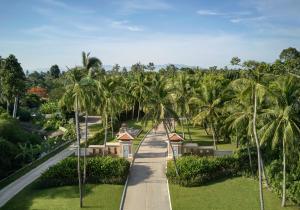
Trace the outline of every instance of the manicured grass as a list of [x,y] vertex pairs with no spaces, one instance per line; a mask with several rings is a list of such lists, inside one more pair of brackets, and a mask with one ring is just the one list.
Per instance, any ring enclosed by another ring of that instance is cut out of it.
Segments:
[[[189,136],[187,127],[185,125],[184,127],[185,139],[186,141],[184,142],[189,142],[196,143],[201,146],[213,146],[213,139],[211,135],[207,135],[204,129],[199,126],[195,125],[196,126],[190,125],[190,130],[192,141],[189,140]],[[221,141],[217,144],[218,150],[235,150],[236,148],[237,147],[233,144],[228,143],[224,143]],[[177,123],[176,126],[176,130],[178,134],[182,135],[182,129],[181,125]]]
[[[50,210],[79,210],[79,201],[78,186],[67,186],[54,188],[44,189],[36,189],[31,185],[18,194],[4,206],[1,210],[35,210],[39,209]],[[119,206],[123,189],[123,185],[105,185],[107,184],[92,185],[90,184],[86,186],[86,193],[83,204],[85,208],[92,210],[114,210],[119,209]]]
[[[259,203],[258,182],[254,180],[241,177],[237,177],[239,178],[228,179],[203,186],[199,187],[193,187],[189,188],[176,185],[170,184],[170,188],[171,199],[173,210],[255,210],[259,209]],[[265,210],[299,210],[299,208],[290,205],[290,206],[285,208],[281,208],[281,203],[279,198],[273,193],[269,191],[265,190],[264,194],[265,198]]]

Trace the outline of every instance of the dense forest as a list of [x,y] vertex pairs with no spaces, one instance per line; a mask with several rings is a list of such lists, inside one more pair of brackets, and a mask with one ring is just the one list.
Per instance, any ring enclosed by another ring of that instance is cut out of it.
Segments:
[[[220,141],[234,143],[239,149],[247,148],[256,153],[258,165],[257,177],[261,184],[264,176],[271,188],[281,196],[284,207],[286,198],[300,204],[300,52],[293,48],[287,48],[281,52],[278,59],[271,63],[248,60],[243,61],[237,57],[232,58],[229,67],[219,68],[215,66],[207,69],[188,67],[178,68],[174,65],[169,65],[165,68],[155,69],[153,62],[146,65],[139,63],[132,65],[130,69],[122,68],[117,64],[109,71],[105,71],[100,60],[85,53],[82,54],[82,66],[71,68],[66,71],[61,71],[57,65],[53,65],[48,72],[24,72],[16,57],[12,54],[6,58],[1,58],[0,76],[0,178],[4,177],[65,141],[75,139],[75,126],[74,113],[82,115],[100,115],[103,121],[104,131],[109,128],[114,129],[114,125],[123,115],[127,118],[150,119],[156,123],[171,118],[178,119],[182,117],[186,119],[183,126],[199,125],[212,134],[216,149]],[[56,130],[64,126],[68,131],[63,137],[57,138],[48,137],[48,132]]]

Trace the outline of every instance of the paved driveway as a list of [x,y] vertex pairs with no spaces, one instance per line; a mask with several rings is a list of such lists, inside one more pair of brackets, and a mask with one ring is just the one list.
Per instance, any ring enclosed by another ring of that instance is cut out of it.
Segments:
[[128,182],[128,186],[124,203],[124,210],[170,210],[170,205],[167,181],[166,174],[165,176],[166,163],[167,143],[165,142],[166,136],[162,125],[160,125],[156,135],[153,131],[148,134],[144,141],[141,145],[137,154],[134,164],[131,169],[129,178]]

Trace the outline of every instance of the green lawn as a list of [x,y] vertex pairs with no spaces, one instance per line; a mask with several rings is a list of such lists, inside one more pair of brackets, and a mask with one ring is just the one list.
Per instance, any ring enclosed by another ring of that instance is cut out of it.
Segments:
[[[4,206],[1,210],[67,210],[79,210],[79,201],[78,186],[68,186],[39,190],[29,186],[23,190],[18,194]],[[84,208],[92,210],[114,210],[119,209],[119,206],[123,189],[123,185],[108,185],[104,184],[94,185],[89,184],[86,188],[86,196],[84,199]]]
[[[197,126],[190,125],[190,130],[192,141],[189,141],[189,137],[188,130],[186,126],[184,126],[185,138],[186,142],[189,142],[198,143],[198,145],[203,146],[213,146],[213,140],[211,135],[207,135],[204,129],[199,126],[195,125]],[[224,143],[221,141],[220,141],[217,146],[218,146],[218,150],[235,150],[236,148],[237,147],[233,144],[228,143]],[[178,134],[182,135],[182,129],[181,125],[177,123],[176,126],[176,130]]]
[[[229,179],[203,186],[199,187],[193,187],[189,188],[176,185],[170,184],[170,191],[173,210],[255,210],[259,209],[259,205],[258,182],[254,180],[241,177]],[[290,206],[285,208],[281,208],[281,203],[279,198],[273,193],[269,191],[265,190],[264,194],[265,198],[265,210],[299,210],[300,208],[294,206]]]

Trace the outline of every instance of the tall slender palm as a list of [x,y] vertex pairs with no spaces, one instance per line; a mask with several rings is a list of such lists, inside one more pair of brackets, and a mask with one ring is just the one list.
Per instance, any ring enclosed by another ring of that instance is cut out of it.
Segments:
[[294,142],[296,138],[300,136],[299,122],[298,113],[300,102],[299,98],[300,96],[300,88],[299,83],[296,79],[291,76],[286,76],[283,78],[281,78],[274,82],[270,87],[272,91],[272,95],[276,103],[268,109],[263,110],[268,122],[261,130],[262,134],[262,143],[268,140],[273,140],[272,145],[274,147],[281,143],[282,147],[283,170],[282,193],[282,206],[285,206],[286,198],[286,159],[287,153],[289,148],[293,148]]
[[[192,140],[192,139],[189,126],[189,121],[190,115],[189,117],[190,111],[189,102],[190,98],[192,98],[194,90],[193,89],[193,80],[190,79],[186,73],[181,73],[178,79],[175,83],[175,87],[174,91],[175,97],[175,102],[176,110],[178,110],[178,113],[185,118],[186,118],[188,134],[189,134],[189,139]],[[183,128],[183,121],[181,121],[182,126]]]
[[262,99],[264,96],[266,92],[266,88],[264,84],[264,79],[266,79],[264,71],[265,69],[265,65],[251,62],[249,62],[245,65],[248,66],[248,73],[247,77],[244,77],[236,80],[232,82],[232,84],[237,86],[241,85],[240,88],[243,88],[244,93],[247,94],[251,95],[252,107],[253,107],[252,124],[252,133],[255,141],[257,153],[258,169],[259,186],[260,206],[260,210],[264,210],[264,201],[262,181],[262,160],[261,155],[260,142],[257,133],[257,111],[258,99]]
[[60,101],[61,106],[65,106],[70,110],[74,110],[75,112],[76,135],[76,137],[78,146],[77,151],[78,154],[77,159],[77,164],[78,180],[79,184],[80,202],[80,207],[84,206],[83,205],[82,186],[82,180],[80,166],[80,158],[81,154],[80,145],[80,132],[79,119],[79,115],[80,107],[83,107],[84,99],[83,101],[84,95],[84,90],[82,87],[81,83],[80,83],[85,74],[82,70],[82,68],[74,68],[69,71],[67,77],[68,81],[68,85],[67,86],[66,91]]
[[93,70],[101,67],[102,63],[98,58],[94,57],[89,57],[90,53],[88,53],[82,52],[82,62],[84,70],[87,72],[87,76],[80,81],[83,90],[82,99],[82,103],[83,107],[82,107],[85,111],[85,136],[84,157],[84,161],[83,184],[84,186],[86,179],[86,152],[88,136],[88,111],[92,109],[95,99],[96,101],[95,97],[97,97],[96,86],[96,84],[92,77]]
[[176,158],[175,156],[173,147],[170,140],[169,133],[170,129],[168,126],[168,119],[172,117],[173,118],[178,119],[178,117],[174,110],[172,109],[172,105],[169,94],[168,95],[169,91],[166,87],[166,81],[163,77],[158,74],[156,74],[152,81],[151,90],[152,95],[149,97],[145,103],[145,107],[144,108],[145,114],[144,119],[150,119],[153,121],[154,125],[156,125],[161,122],[162,122],[166,132],[168,141],[171,149],[176,172],[177,176],[179,174],[176,162]]

